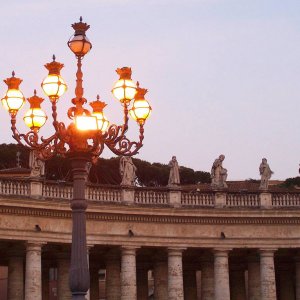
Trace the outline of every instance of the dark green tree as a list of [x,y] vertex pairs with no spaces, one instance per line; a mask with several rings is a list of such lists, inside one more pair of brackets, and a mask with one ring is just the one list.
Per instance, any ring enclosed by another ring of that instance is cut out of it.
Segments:
[[[166,164],[156,163],[158,162],[152,163],[135,158],[132,159],[137,168],[137,178],[139,185],[153,187],[166,186],[168,182],[170,168]],[[89,180],[91,183],[119,185],[121,181],[121,177],[119,173],[119,157],[115,157],[109,159],[99,158],[97,164],[91,167],[89,175]],[[72,179],[69,159],[58,155],[45,162],[46,170],[46,180],[54,180],[71,181]],[[21,161],[22,167],[28,167],[29,156],[29,152],[26,148],[13,144],[0,144],[0,165],[1,169],[16,167],[16,155],[17,151],[21,151]],[[182,166],[180,169],[181,184],[210,183],[210,175],[208,172],[198,171]]]

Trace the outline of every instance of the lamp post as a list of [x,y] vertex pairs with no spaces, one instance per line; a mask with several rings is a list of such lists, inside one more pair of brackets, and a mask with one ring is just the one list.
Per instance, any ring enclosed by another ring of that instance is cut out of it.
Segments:
[[[13,133],[13,138],[20,144],[36,152],[40,160],[46,160],[57,154],[70,158],[73,177],[73,197],[71,201],[72,217],[72,238],[71,261],[69,282],[73,300],[83,300],[89,288],[89,272],[87,258],[86,235],[86,216],[87,202],[85,198],[85,187],[87,175],[86,162],[95,162],[103,150],[105,145],[115,154],[129,156],[136,154],[141,147],[144,136],[144,124],[151,111],[151,107],[144,97],[147,91],[131,80],[131,69],[127,67],[116,69],[120,77],[113,87],[112,93],[120,102],[123,107],[124,121],[122,125],[110,124],[102,111],[106,105],[98,96],[96,100],[90,103],[93,110],[88,110],[83,106],[88,102],[84,97],[82,65],[82,58],[91,50],[92,46],[85,33],[91,27],[82,21],[82,17],[79,22],[71,24],[75,32],[68,42],[68,46],[77,58],[77,66],[75,96],[71,101],[73,105],[68,110],[67,114],[71,122],[67,125],[57,120],[57,102],[67,89],[67,85],[59,73],[64,65],[56,61],[53,55],[53,61],[45,65],[49,73],[40,86],[51,101],[52,107],[54,134],[47,138],[39,137],[39,129],[47,122],[47,117],[41,106],[43,99],[37,96],[36,90],[31,98],[27,99],[31,107],[26,113],[23,119],[30,130],[26,133],[19,133],[16,126],[18,112],[25,102],[25,98],[19,88],[22,80],[16,77],[14,71],[11,77],[4,80],[8,87],[7,92],[1,100],[3,105],[9,112],[11,119],[11,129]],[[130,141],[125,135],[128,129],[129,113],[139,126],[139,141]]]

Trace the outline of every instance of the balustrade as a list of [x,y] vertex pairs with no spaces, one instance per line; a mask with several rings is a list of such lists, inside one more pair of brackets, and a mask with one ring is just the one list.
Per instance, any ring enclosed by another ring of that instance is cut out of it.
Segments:
[[135,189],[134,201],[136,204],[140,204],[159,205],[168,205],[168,192],[166,191],[158,190],[138,189],[136,191]]
[[0,194],[5,195],[10,195],[25,196],[29,196],[30,192],[30,185],[29,181],[12,179],[1,179],[0,182]]
[[118,187],[96,186],[88,186],[86,189],[86,197],[88,200],[108,202],[121,202],[121,189]]
[[259,195],[258,193],[228,193],[226,196],[226,206],[229,207],[258,207],[260,206],[260,202]]
[[43,184],[42,195],[44,198],[61,199],[70,199],[72,198],[73,190],[72,185],[68,184],[67,185],[62,183],[52,183],[46,182]]
[[182,192],[181,197],[181,205],[186,206],[196,206],[209,207],[213,207],[215,204],[215,198],[213,193],[201,192]]
[[277,207],[295,207],[300,206],[300,193],[273,193],[272,196],[272,206]]
[[[168,190],[168,188],[147,188],[134,187],[127,189],[132,195],[132,204],[139,205],[149,205],[183,207],[189,208],[196,207],[216,207],[216,195],[221,192],[213,191],[189,191],[177,189],[175,190]],[[44,181],[25,179],[3,178],[0,181],[0,195],[23,196],[31,197],[40,195],[40,198],[51,199],[63,199],[68,200],[72,198],[73,188],[71,183],[64,182]],[[221,207],[250,208],[277,208],[300,207],[300,193],[296,192],[263,192],[259,191],[255,192],[229,192],[223,191],[224,199],[224,205]],[[86,200],[111,203],[125,203],[126,201],[122,195],[122,191],[126,191],[126,187],[102,185],[88,185],[86,189]],[[40,185],[40,190],[36,193],[32,193],[33,185],[31,186],[33,182]],[[265,197],[268,200],[266,205]]]

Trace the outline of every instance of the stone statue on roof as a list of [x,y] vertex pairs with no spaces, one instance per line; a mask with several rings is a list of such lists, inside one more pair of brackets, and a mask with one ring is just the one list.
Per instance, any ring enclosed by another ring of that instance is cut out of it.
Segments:
[[225,158],[225,155],[221,154],[214,162],[211,169],[211,177],[212,181],[211,184],[212,188],[220,188],[220,189],[228,187],[226,183],[227,177],[227,169],[223,168],[222,164]]
[[136,177],[136,171],[137,169],[133,162],[131,157],[126,156],[122,156],[120,160],[119,169],[121,177],[122,177],[121,186],[134,186],[134,184]]
[[168,165],[170,168],[169,178],[168,182],[168,186],[175,186],[180,184],[179,166],[177,161],[176,156],[172,156],[172,158]]
[[273,171],[271,170],[266,158],[263,158],[261,163],[259,167],[259,170],[261,177],[260,187],[258,187],[262,190],[267,190],[268,188],[269,180],[271,177],[273,173]]
[[31,170],[30,177],[41,177],[45,175],[45,163],[39,158],[36,150],[31,150],[29,157],[29,166]]

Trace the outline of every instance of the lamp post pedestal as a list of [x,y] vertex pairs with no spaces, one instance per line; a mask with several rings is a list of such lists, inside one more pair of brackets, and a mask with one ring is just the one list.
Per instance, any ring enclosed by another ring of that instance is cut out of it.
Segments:
[[90,285],[90,278],[87,257],[86,228],[86,216],[85,212],[87,208],[87,202],[85,198],[85,189],[87,174],[86,163],[90,161],[89,155],[75,153],[70,157],[73,176],[73,198],[71,202],[72,216],[72,238],[71,261],[69,282],[72,295],[72,300],[84,300]]

